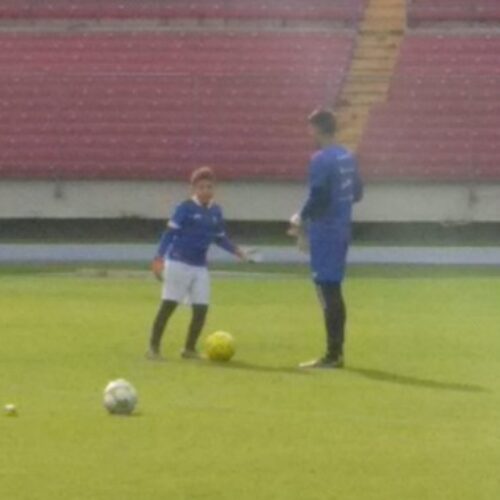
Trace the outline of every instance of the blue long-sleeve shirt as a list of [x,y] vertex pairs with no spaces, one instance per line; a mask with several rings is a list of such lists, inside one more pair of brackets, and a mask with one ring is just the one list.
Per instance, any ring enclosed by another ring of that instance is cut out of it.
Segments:
[[358,170],[357,163],[352,153],[340,146],[330,146],[319,151],[312,157],[309,170],[309,194],[300,214],[302,219],[309,223],[312,232],[317,226],[320,231],[325,225],[335,230],[343,232],[350,232],[350,228],[352,216],[352,206],[355,202],[360,201],[363,195],[363,185]]
[[182,262],[190,265],[203,267],[207,265],[207,255],[210,245],[214,243],[230,253],[236,253],[236,247],[229,239],[225,231],[223,212],[219,205],[213,203],[208,206],[201,205],[194,199],[189,199],[177,206],[168,224],[168,230],[163,233],[158,248],[156,257]]

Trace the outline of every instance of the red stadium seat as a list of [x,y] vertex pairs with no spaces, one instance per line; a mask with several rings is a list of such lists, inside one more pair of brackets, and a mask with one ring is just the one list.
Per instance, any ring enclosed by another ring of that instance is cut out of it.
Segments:
[[136,18],[149,19],[195,18],[248,19],[320,20],[338,21],[351,24],[357,22],[361,17],[366,0],[198,0],[50,0],[44,1],[22,0],[3,0],[0,4],[0,19],[132,19]]
[[437,23],[445,21],[450,22],[481,22],[498,23],[500,20],[500,3],[496,0],[410,0],[408,3],[408,24],[411,26],[416,26],[422,23]]
[[342,84],[352,52],[353,38],[347,34],[312,33],[162,34],[133,34],[36,35],[30,34],[0,35],[0,172],[1,178],[120,179],[186,178],[188,169],[204,163],[213,163],[222,178],[302,178],[310,147],[305,131],[305,116],[316,106],[334,102]]
[[432,36],[407,36],[404,41],[389,93],[389,101],[377,107],[372,112],[360,146],[360,156],[365,174],[374,178],[410,178],[436,180],[467,180],[500,179],[500,37]]

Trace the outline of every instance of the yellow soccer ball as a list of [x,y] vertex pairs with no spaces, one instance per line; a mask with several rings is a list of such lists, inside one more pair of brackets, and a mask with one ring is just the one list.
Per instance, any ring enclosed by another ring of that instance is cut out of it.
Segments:
[[233,336],[229,333],[222,331],[217,331],[207,337],[205,347],[207,356],[211,361],[224,362],[231,360],[235,353],[235,344]]

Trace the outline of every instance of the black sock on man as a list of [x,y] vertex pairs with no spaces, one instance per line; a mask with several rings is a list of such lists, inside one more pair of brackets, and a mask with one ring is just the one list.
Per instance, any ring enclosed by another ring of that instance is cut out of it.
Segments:
[[346,308],[342,293],[341,283],[323,283],[318,285],[318,291],[324,312],[324,317],[327,336],[327,349],[326,358],[329,360],[337,360],[343,356],[343,351],[345,336]]
[[208,305],[202,304],[194,304],[192,310],[192,319],[190,324],[185,346],[185,350],[190,351],[195,351],[197,342],[199,338],[204,327],[208,311]]
[[150,341],[150,347],[151,351],[155,353],[159,353],[162,337],[168,322],[170,318],[176,309],[178,304],[177,302],[168,300],[161,301],[152,329]]

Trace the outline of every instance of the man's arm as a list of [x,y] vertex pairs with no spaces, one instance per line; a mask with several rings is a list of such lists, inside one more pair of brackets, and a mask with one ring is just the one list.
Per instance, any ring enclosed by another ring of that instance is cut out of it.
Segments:
[[327,165],[322,161],[321,157],[316,157],[311,161],[309,173],[309,195],[300,213],[300,219],[305,220],[310,220],[321,216],[327,209],[331,201],[331,172]]
[[304,223],[320,216],[326,211],[331,201],[331,172],[327,165],[322,161],[321,157],[315,156],[311,162],[309,170],[309,194],[307,199],[300,212],[293,215],[290,220],[290,226],[287,232],[288,235],[297,239],[297,243],[300,250],[308,254],[309,249],[307,238],[307,234],[304,228]]
[[355,203],[359,202],[363,199],[364,193],[364,185],[361,177],[357,168],[356,169],[354,177],[354,187],[353,191],[354,197],[354,201]]

